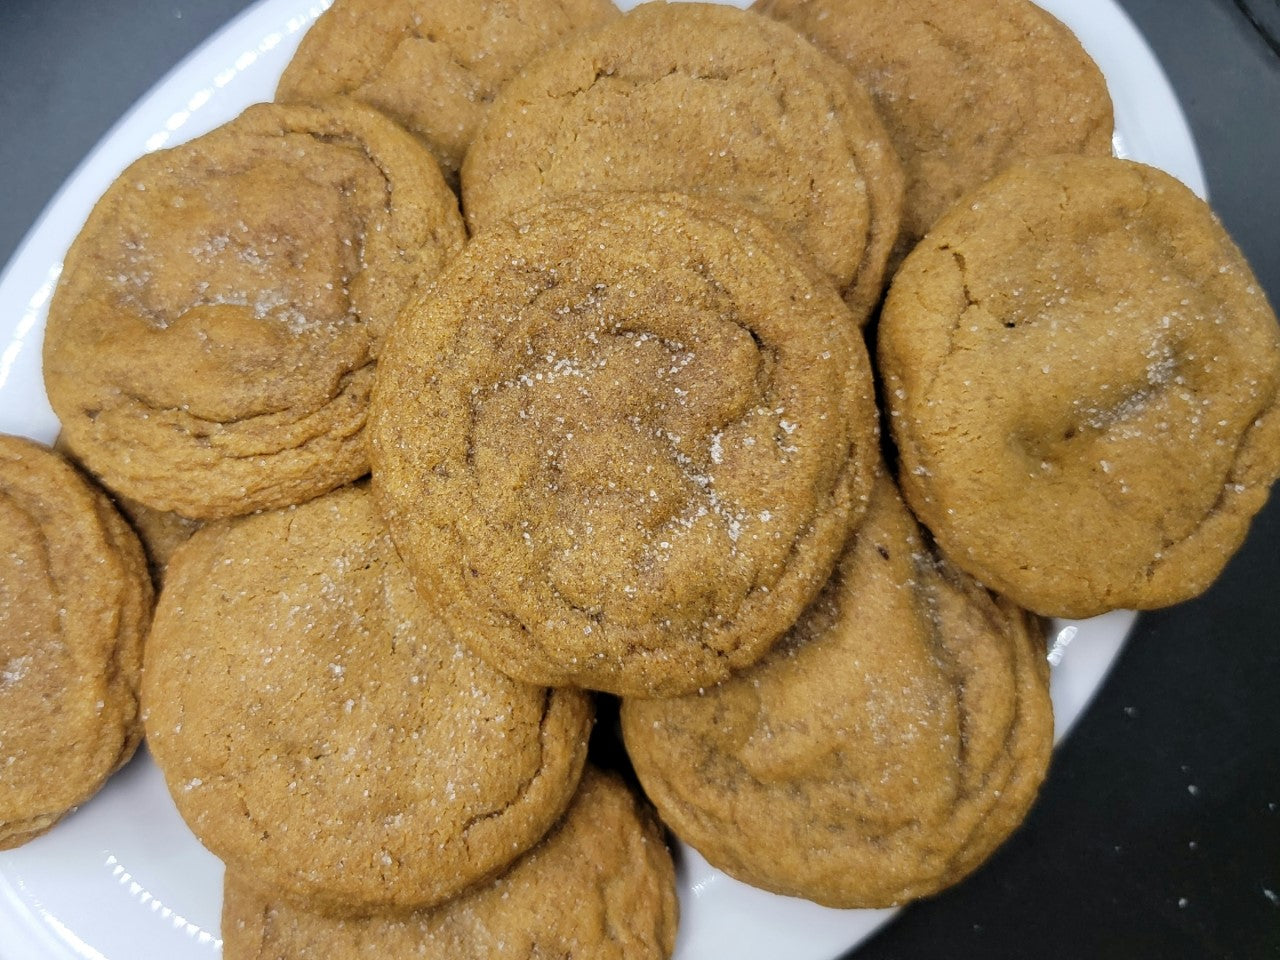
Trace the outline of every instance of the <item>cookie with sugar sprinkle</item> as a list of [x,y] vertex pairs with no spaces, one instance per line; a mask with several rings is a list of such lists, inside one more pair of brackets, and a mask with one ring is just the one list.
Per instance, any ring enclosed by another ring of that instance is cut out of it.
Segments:
[[1187,599],[1206,589],[1241,542],[1280,471],[1280,326],[1246,261],[1204,202],[1172,177],[1151,167],[1111,158],[1060,157],[1021,163],[974,192],[943,217],[901,266],[882,311],[878,351],[905,497],[954,563],[993,588],[1042,615],[1086,617],[1117,608],[1152,609]]
[[299,502],[362,476],[368,469],[363,427],[380,339],[416,282],[431,277],[462,244],[465,235],[455,199],[426,148],[381,115],[352,101],[332,100],[321,106],[255,105],[226,125],[180,146],[146,155],[128,167],[99,200],[69,252],[50,307],[43,352],[46,387],[70,453],[114,492],[158,510],[197,519],[215,519]]
[[298,506],[205,526],[172,556],[146,651],[143,699],[148,744],[180,812],[199,839],[247,883],[267,893],[322,910],[354,914],[431,906],[495,874],[540,840],[569,804],[584,765],[592,715],[590,700],[577,690],[552,691],[513,680],[489,667],[456,641],[416,592],[364,485],[344,488]]
[[371,410],[373,485],[401,553],[456,634],[493,665],[530,682],[576,685],[630,695],[672,694],[711,684],[755,660],[785,631],[827,578],[847,532],[862,513],[879,450],[870,363],[846,305],[801,254],[748,214],[676,195],[612,194],[541,207],[475,238],[430,293],[401,314],[382,358]]
[[569,810],[546,838],[495,880],[476,887],[434,909],[403,915],[336,919],[261,894],[228,875],[225,886],[222,926],[224,960],[380,960],[385,957],[417,957],[423,960],[526,960],[533,957],[588,957],[594,960],[666,960],[673,952],[678,909],[673,861],[650,809],[636,798],[618,776],[588,768]]
[[59,455],[28,439],[0,435],[0,828],[0,849],[17,846],[50,829],[62,816],[94,795],[113,771],[129,759],[143,736],[138,705],[143,646],[154,596],[140,542],[104,495]]
[[885,907],[935,893],[974,871],[1022,822],[1044,777],[1051,753],[1053,724],[1042,623],[937,558],[888,477],[881,477],[864,520],[853,534],[828,585],[787,636],[759,663],[699,696],[623,701],[621,716],[626,745],[642,785],[669,827],[716,866],[754,886],[840,908]]
[[706,3],[644,3],[617,21],[575,37],[538,58],[501,90],[461,169],[464,208],[472,233],[480,233],[524,207],[592,190],[675,191],[742,206],[788,236],[844,294],[857,323],[863,323],[882,294],[887,258],[897,236],[905,177],[872,100],[846,68],[824,55],[788,26],[747,11]]
[[1104,75],[1067,26],[1029,0],[759,0],[752,8],[791,26],[849,69],[871,95],[905,171],[907,181],[899,240],[891,261],[891,270],[949,207],[963,195],[1020,159],[1069,153],[1109,156],[1112,150],[1113,110]]
[[335,0],[306,33],[280,79],[275,99],[282,102],[308,102],[344,94],[381,111],[419,138],[433,153],[450,183],[455,185],[465,153],[500,89],[536,55],[562,42],[570,33],[606,22],[620,15],[612,0]]

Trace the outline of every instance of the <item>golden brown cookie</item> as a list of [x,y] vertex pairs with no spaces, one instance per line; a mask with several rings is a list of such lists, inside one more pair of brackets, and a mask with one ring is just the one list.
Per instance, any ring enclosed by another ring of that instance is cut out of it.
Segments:
[[498,91],[538,53],[555,46],[573,31],[603,23],[619,15],[612,0],[337,0],[308,31],[281,78],[276,96],[279,101],[309,101],[342,93],[377,108],[420,138],[431,150],[454,184],[464,155]]
[[621,714],[626,745],[642,783],[666,824],[713,864],[752,885],[838,907],[884,907],[933,893],[974,871],[1023,819],[1044,776],[1052,747],[1052,713],[1042,632],[1037,620],[933,557],[890,481],[882,480],[829,585],[792,631],[762,662],[703,694],[668,700],[624,700]]
[[133,753],[142,735],[138,704],[143,639],[151,613],[152,590],[140,544],[107,499],[59,456],[33,441],[0,434],[0,850],[16,846],[48,830],[62,816],[91,797]]
[[1112,107],[1104,76],[1068,28],[1029,0],[758,0],[753,9],[791,25],[820,48],[847,66],[871,94],[906,173],[907,187],[895,264],[960,196],[1020,159],[1064,153],[1110,155],[1112,147]]
[[596,31],[578,36],[534,61],[499,96],[467,156],[462,175],[464,206],[470,227],[477,233],[531,204],[592,190],[678,191],[742,205],[792,238],[845,294],[860,323],[880,296],[885,262],[896,237],[904,176],[869,98],[849,74],[787,27],[754,14],[721,5],[651,3]]
[[428,296],[402,314],[384,353],[370,413],[374,487],[401,553],[456,634],[494,665],[529,682],[578,685],[632,695],[673,694],[709,684],[756,660],[785,631],[827,578],[849,527],[862,512],[878,451],[873,392],[862,340],[838,296],[802,258],[751,216],[676,195],[614,195],[536,209],[473,240]]
[[550,691],[513,681],[488,667],[454,640],[418,596],[363,486],[340,489],[304,505],[207,526],[172,557],[148,645],[143,695],[149,745],[180,811],[197,836],[247,882],[276,895],[338,911],[415,908],[439,902],[498,872],[542,837],[569,803],[582,769],[591,719],[590,701],[577,691]]
[[421,274],[432,275],[462,245],[463,230],[455,202],[430,155],[411,137],[371,109],[336,100],[322,107],[257,105],[223,127],[182,146],[144,156],[128,168],[99,201],[69,252],[50,310],[44,345],[45,383],[69,450],[112,490],[159,510],[206,520],[301,501],[362,475],[368,467],[362,430],[380,336]]
[[981,581],[1042,615],[1086,617],[1119,607],[1156,608],[1196,595],[1212,582],[1241,541],[1280,471],[1280,328],[1247,263],[1205,204],[1174,179],[1153,168],[1115,159],[1066,157],[1031,162],[1012,168],[949,212],[903,264],[884,308],[879,332],[879,353],[906,499],[953,561]]
[[529,958],[580,957],[595,960],[665,960],[673,952],[677,915],[674,866],[657,824],[617,776],[587,769],[572,805],[549,836],[495,880],[434,909],[399,918],[333,919],[263,895],[227,876],[222,923],[224,960],[379,960],[412,956],[424,960],[525,960]]

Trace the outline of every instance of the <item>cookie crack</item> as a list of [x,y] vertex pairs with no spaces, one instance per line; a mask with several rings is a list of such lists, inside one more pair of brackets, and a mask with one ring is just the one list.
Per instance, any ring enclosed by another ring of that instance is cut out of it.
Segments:
[[[389,226],[395,223],[392,195],[394,186],[392,175],[386,164],[370,150],[368,142],[359,136],[346,131],[332,134],[314,132],[309,135],[319,142],[342,147],[363,155],[370,165],[376,169],[383,183],[383,194],[382,211]],[[357,219],[360,224],[358,258],[362,272],[368,267],[365,258],[367,234],[367,219],[348,205],[346,191],[339,189],[344,207],[357,214]],[[407,248],[400,247],[396,253],[402,262],[408,262],[413,256]],[[438,231],[442,225],[437,224],[432,228]]]
[[514,808],[522,804],[534,785],[544,775],[545,759],[547,753],[546,744],[550,736],[549,723],[552,706],[552,697],[556,694],[553,688],[544,688],[540,716],[538,724],[538,756],[534,772],[517,784],[511,796],[496,809],[473,815],[463,822],[459,831],[464,846],[470,849],[469,833],[485,822],[502,817]]
[[[921,391],[927,403],[931,403],[934,387],[946,368],[946,361],[953,353],[956,336],[968,310],[980,305],[980,301],[975,298],[969,285],[967,273],[967,262],[960,250],[950,244],[944,244],[936,249],[940,252],[950,253],[954,265],[958,273],[961,289],[966,302],[965,308],[957,311],[953,322],[947,332],[947,344],[941,355],[940,362],[934,365],[927,383]],[[1015,326],[1011,321],[1004,321],[1006,327]]]
[[419,23],[412,23],[409,28],[409,36],[396,46],[396,53],[409,40],[414,40],[426,43],[443,52],[451,64],[462,74],[472,81],[470,87],[472,91],[479,91],[482,85],[477,82],[475,71],[461,59],[456,48],[451,44],[439,37],[434,30],[428,29],[424,31]]
[[[627,100],[639,93],[663,83],[676,75],[695,82],[730,83],[742,77],[751,75],[752,70],[744,65],[735,69],[716,72],[708,70],[685,70],[677,63],[660,75],[642,75],[619,72],[618,67],[596,63],[590,81],[563,92],[549,94],[549,99],[556,101],[572,99],[590,92],[604,80],[617,81],[619,88],[616,93]],[[527,100],[522,105],[531,105]]]
[[[967,261],[959,249],[949,245],[939,248],[950,253],[959,273],[963,294],[966,300],[966,309],[980,305],[980,300],[974,296],[970,287],[967,272]],[[1015,325],[1009,321],[1003,321],[1007,328]],[[959,317],[955,325],[959,326]]]
[[[1194,538],[1200,533],[1204,526],[1222,511],[1233,494],[1243,492],[1240,487],[1248,488],[1234,479],[1241,452],[1256,427],[1251,425],[1236,438],[1232,454],[1230,467],[1225,476],[1214,501],[1201,516],[1198,522],[1185,534],[1179,537],[1162,536],[1159,553],[1178,547]],[[1162,557],[1153,557],[1144,570],[1144,579],[1149,581],[1154,575],[1157,568],[1161,565]],[[1275,398],[1275,391],[1262,406],[1263,414],[1254,417],[1254,424],[1273,405]]]

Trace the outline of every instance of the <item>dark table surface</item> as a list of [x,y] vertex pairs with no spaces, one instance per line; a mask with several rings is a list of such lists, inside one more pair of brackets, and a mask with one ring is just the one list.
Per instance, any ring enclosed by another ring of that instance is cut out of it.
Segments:
[[[1280,958],[1280,502],[1273,500],[1256,521],[1248,541],[1217,584],[1199,600],[1141,618],[1112,675],[1055,759],[1046,787],[1027,824],[979,873],[951,892],[909,908],[856,954],[862,960],[953,958]],[[191,49],[248,4],[242,0],[0,0],[0,263],[7,260],[54,191],[117,117]],[[1253,265],[1273,303],[1280,302],[1280,56],[1244,14],[1252,6],[1255,22],[1280,26],[1280,0],[1119,0],[1154,48],[1185,108],[1205,166],[1212,204]]]

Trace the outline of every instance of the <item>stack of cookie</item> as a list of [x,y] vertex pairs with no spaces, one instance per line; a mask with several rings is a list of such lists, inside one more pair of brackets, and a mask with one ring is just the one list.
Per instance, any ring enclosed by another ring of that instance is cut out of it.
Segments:
[[[147,739],[184,819],[228,867],[223,931],[227,957],[670,955],[675,945],[674,867],[651,815],[622,778],[587,761],[595,696],[622,697],[620,729],[635,777],[667,826],[727,873],[767,889],[841,907],[884,906],[931,894],[971,873],[1023,820],[1047,769],[1053,730],[1042,617],[1169,604],[1205,588],[1238,544],[1280,470],[1280,331],[1247,266],[1204,205],[1165,174],[1108,157],[1112,117],[1103,79],[1067,30],[1024,0],[891,4],[878,0],[763,0],[757,13],[704,4],[648,4],[623,17],[605,0],[528,0],[519,4],[338,0],[307,36],[281,82],[278,99],[189,144],[139,159],[106,193],[68,255],[46,331],[46,379],[68,451],[149,531],[161,592],[147,640],[141,694]],[[5,481],[24,518],[3,579],[6,618],[23,620],[0,691],[60,683],[36,661],[80,632],[61,565],[97,563],[109,540],[132,579],[88,590],[104,609],[67,697],[96,699],[93,783],[71,796],[0,804],[0,838],[31,836],[92,791],[137,743],[138,647],[151,597],[140,550],[99,494],[79,492],[81,559],[44,544],[47,508]],[[19,446],[0,466],[22,491],[39,452]],[[35,588],[17,578],[28,554],[51,570]],[[607,729],[591,743],[595,762],[613,764]]]

